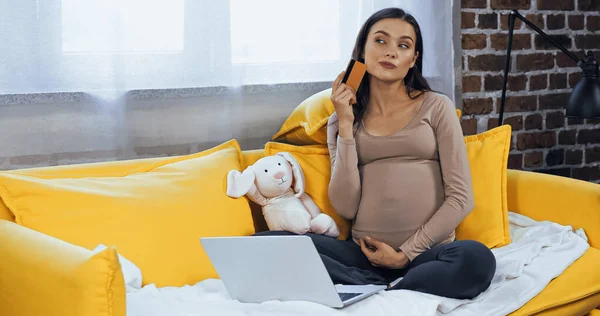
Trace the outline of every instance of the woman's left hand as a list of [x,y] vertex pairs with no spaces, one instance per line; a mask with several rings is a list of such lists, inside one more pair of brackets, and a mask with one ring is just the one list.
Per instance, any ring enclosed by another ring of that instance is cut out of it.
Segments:
[[[399,269],[403,268],[410,262],[403,252],[394,250],[391,246],[372,237],[368,236],[360,239],[360,245],[362,252],[366,255],[368,259],[374,266]],[[370,249],[367,244],[372,247]]]

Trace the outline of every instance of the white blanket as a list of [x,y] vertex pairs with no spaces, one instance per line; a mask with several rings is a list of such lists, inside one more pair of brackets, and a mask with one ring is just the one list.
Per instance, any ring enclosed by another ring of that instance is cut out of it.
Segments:
[[585,234],[582,230],[574,231],[572,227],[549,222],[539,222],[515,213],[509,213],[509,219],[512,241],[510,245],[492,250],[497,260],[497,270],[491,285],[487,290],[471,300],[457,300],[406,290],[384,291],[342,309],[335,309],[313,303],[300,301],[290,302],[270,301],[259,304],[242,303],[231,299],[220,280],[214,279],[205,280],[192,286],[156,288],[153,284],[127,293],[127,316],[152,316],[217,315],[222,316],[255,315],[277,316],[288,315],[367,315],[371,316],[392,315],[505,315],[515,311],[540,292],[551,280],[559,275],[589,248]]

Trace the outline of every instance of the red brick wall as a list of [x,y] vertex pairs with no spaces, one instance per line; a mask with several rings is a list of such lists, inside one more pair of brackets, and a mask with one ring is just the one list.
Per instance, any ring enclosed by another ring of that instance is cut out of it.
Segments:
[[[566,119],[563,107],[567,103],[570,91],[580,78],[581,70],[574,62],[531,29],[517,19],[514,32],[511,70],[509,76],[503,123],[513,126],[513,141],[509,161],[509,168],[536,171],[581,179],[600,183],[600,120]],[[583,49],[594,51],[596,58],[600,61],[600,0],[462,0],[461,14],[462,34],[462,51],[463,131],[467,136],[497,126],[508,35],[508,12],[516,8],[520,13],[581,58]]]

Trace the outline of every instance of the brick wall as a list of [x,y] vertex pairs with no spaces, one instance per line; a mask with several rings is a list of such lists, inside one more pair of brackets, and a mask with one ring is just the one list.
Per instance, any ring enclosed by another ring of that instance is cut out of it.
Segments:
[[[503,123],[512,125],[513,131],[512,147],[509,158],[509,168],[555,174],[600,183],[600,120],[566,119],[563,107],[567,102],[571,90],[580,78],[581,70],[571,59],[516,18],[507,93]],[[463,73],[462,82],[464,116],[462,120],[463,131],[467,136],[497,126],[508,35],[508,13],[515,8],[529,20],[571,51],[581,57],[583,50],[594,50],[596,58],[600,61],[600,0],[463,0],[461,9]]]

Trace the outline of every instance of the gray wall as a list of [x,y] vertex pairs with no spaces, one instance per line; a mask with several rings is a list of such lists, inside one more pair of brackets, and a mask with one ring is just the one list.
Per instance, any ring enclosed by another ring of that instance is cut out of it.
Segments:
[[200,151],[233,138],[239,141],[243,149],[260,149],[279,128],[295,107],[310,95],[330,87],[330,83],[310,83],[282,85],[245,87],[241,89],[211,88],[144,91],[134,91],[122,96],[101,95],[95,96],[79,93],[65,93],[34,95],[0,95],[0,169],[11,169],[140,158],[185,154]]

